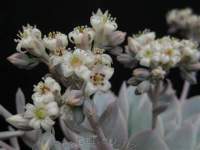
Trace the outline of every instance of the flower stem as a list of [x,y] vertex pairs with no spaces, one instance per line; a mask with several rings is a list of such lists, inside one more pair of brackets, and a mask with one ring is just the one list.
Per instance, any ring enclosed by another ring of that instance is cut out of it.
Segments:
[[152,128],[153,130],[156,126],[157,119],[158,115],[158,113],[155,113],[155,111],[158,107],[159,98],[160,88],[161,82],[159,81],[160,82],[156,83],[154,88],[150,91],[149,96],[152,102],[152,111],[153,117],[152,124]]
[[103,132],[103,131],[99,125],[99,123],[97,121],[96,117],[93,115],[89,115],[91,114],[87,115],[88,120],[95,133],[97,136],[97,140],[96,144],[98,145],[98,149],[101,150],[113,150],[112,146],[108,143],[106,138]]
[[187,98],[189,90],[190,90],[190,83],[188,81],[184,81],[184,83],[182,91],[180,98],[180,101],[183,101]]
[[[98,150],[113,150],[112,146],[108,143],[103,131],[99,124],[96,116],[95,109],[93,107],[95,106],[93,106],[89,108],[88,109],[86,105],[85,108],[85,115],[86,115],[91,126],[93,130],[97,137],[96,141],[95,139],[97,146]],[[87,103],[89,104],[90,103],[89,99]]]

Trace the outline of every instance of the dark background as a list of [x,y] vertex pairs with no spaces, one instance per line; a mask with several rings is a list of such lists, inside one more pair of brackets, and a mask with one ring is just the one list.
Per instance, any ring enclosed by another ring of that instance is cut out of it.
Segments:
[[[0,8],[0,89],[1,87],[0,96],[0,103],[13,113],[15,113],[14,102],[15,93],[18,87],[21,87],[25,94],[28,102],[32,94],[33,84],[36,84],[47,71],[47,68],[42,64],[31,70],[27,71],[18,69],[7,61],[5,58],[15,52],[16,43],[12,40],[16,37],[18,30],[21,30],[21,26],[27,24],[36,25],[45,35],[50,31],[59,31],[67,33],[73,29],[73,27],[80,25],[89,25],[89,21],[92,11],[96,11],[99,8],[110,11],[113,17],[117,17],[117,21],[120,30],[125,31],[130,35],[131,35],[147,28],[157,32],[158,37],[165,35],[168,28],[165,20],[165,16],[168,11],[174,8],[182,8],[189,7],[193,8],[194,12],[200,14],[200,5],[198,0],[161,0],[157,1],[137,0],[129,0],[131,1],[123,0],[68,0],[62,1],[58,0],[48,1],[25,0],[27,1],[17,0],[9,0],[5,1],[1,1]],[[112,80],[112,89],[116,94],[120,86],[123,81],[128,79],[131,75],[131,70],[124,69],[123,66],[115,62],[114,66],[115,68],[115,74]],[[183,83],[179,75],[177,70],[174,70],[170,76],[174,84],[174,88],[178,90],[177,94],[179,95]],[[190,96],[200,93],[200,85],[195,85],[191,87]],[[2,117],[0,120],[0,131],[6,130],[6,125]]]

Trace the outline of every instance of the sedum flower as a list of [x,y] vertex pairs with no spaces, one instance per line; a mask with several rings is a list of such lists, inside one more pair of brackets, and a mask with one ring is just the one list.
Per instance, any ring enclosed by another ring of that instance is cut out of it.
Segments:
[[[14,40],[17,42],[18,42],[17,47],[17,51],[22,53],[24,52],[28,52],[33,55],[37,57],[40,57],[46,55],[45,47],[44,47],[41,37],[41,33],[39,29],[37,29],[34,25],[34,27],[29,25],[25,26],[27,27],[23,26],[23,31],[18,34],[19,39]],[[25,51],[22,50],[25,49]]]
[[182,46],[181,44],[181,48],[180,50],[182,55],[181,62],[185,64],[186,62],[186,64],[190,63],[193,64],[191,63],[195,63],[199,62],[200,57],[200,53],[198,49],[196,48],[198,48],[198,44],[195,42],[188,40],[182,40],[181,42]]
[[73,52],[69,52],[64,56],[64,60],[62,64],[61,65],[61,69],[65,77],[68,77],[74,74],[81,78],[86,78],[90,72],[90,71],[87,66],[88,65],[93,63],[94,59],[94,58],[91,52],[79,49],[75,49]]
[[50,77],[48,77],[43,80],[45,81],[41,81],[35,86],[34,87],[34,92],[35,92],[32,96],[33,101],[37,103],[43,102],[46,103],[50,102],[55,100],[55,95],[58,93],[60,93],[61,89],[60,85],[52,78]]
[[95,14],[94,12],[90,19],[90,22],[95,31],[98,32],[104,31],[105,33],[109,33],[115,31],[117,28],[118,27],[116,21],[115,23],[115,18],[112,18],[110,14],[109,14],[107,10],[104,14],[99,8]]
[[45,47],[51,51],[57,51],[55,50],[60,51],[57,49],[65,49],[67,47],[68,43],[67,35],[64,34],[59,32],[50,32],[48,36],[49,37],[45,36],[43,39],[43,40]]
[[69,33],[69,38],[70,42],[76,45],[76,47],[83,49],[87,49],[90,48],[92,43],[94,39],[95,33],[92,28],[90,28],[83,26],[79,26],[75,28],[74,29],[73,31]]
[[65,55],[66,55],[68,54],[65,54],[69,52],[65,49],[63,48],[57,48],[59,49],[54,49],[50,54],[50,60],[49,58],[51,66],[53,67],[57,65],[62,63],[64,60]]
[[88,77],[86,81],[86,85],[85,90],[86,94],[90,95],[98,91],[106,91],[110,89],[111,85],[109,81],[108,81],[112,76],[114,72],[114,69],[110,67],[100,65],[96,65],[98,66],[95,66]]
[[43,129],[47,130],[51,128],[54,124],[54,123],[53,119],[58,115],[59,111],[59,110],[58,106],[56,102],[49,102],[48,104],[40,103],[33,103],[36,105],[28,104],[26,106],[26,110],[24,114],[24,117],[28,119],[30,119],[29,124],[29,126],[33,127],[35,129],[43,128]]
[[167,22],[168,24],[177,25],[181,28],[185,28],[190,22],[187,22],[190,20],[187,20],[191,17],[192,13],[192,10],[189,8],[185,8],[187,9],[183,9],[181,10],[175,9],[171,11],[167,14]]

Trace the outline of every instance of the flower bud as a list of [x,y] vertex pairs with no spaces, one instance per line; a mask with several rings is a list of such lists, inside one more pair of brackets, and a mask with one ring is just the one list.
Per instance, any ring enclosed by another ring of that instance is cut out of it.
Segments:
[[112,32],[109,36],[110,43],[112,46],[116,46],[121,44],[125,39],[126,33],[124,32],[118,31],[114,31],[116,32]]
[[18,115],[14,115],[6,119],[8,123],[9,123],[15,127],[21,129],[26,130],[30,130],[31,128],[29,125],[29,120],[25,118],[20,114],[16,114]]
[[133,76],[139,78],[143,78],[144,79],[148,78],[150,74],[148,70],[146,69],[140,68],[136,68],[138,69],[133,70]]
[[11,55],[12,56],[7,57],[8,61],[20,68],[25,68],[29,69],[36,66],[39,62],[35,59],[33,59],[29,58],[26,54],[22,53],[15,53]]

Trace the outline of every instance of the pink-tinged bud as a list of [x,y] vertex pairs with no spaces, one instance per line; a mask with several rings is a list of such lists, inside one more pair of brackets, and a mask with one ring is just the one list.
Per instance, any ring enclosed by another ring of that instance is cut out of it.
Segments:
[[150,72],[146,69],[140,68],[136,68],[138,69],[133,70],[133,76],[136,77],[142,78],[146,78],[150,76]]
[[109,36],[109,39],[112,46],[116,46],[122,44],[120,43],[124,42],[126,34],[125,32],[118,31],[114,31],[116,32],[112,32]]
[[8,61],[20,68],[25,68],[29,69],[37,65],[38,63],[39,62],[34,59],[30,59],[26,54],[22,53],[15,53],[11,55],[12,56],[7,57]]

